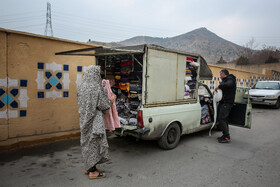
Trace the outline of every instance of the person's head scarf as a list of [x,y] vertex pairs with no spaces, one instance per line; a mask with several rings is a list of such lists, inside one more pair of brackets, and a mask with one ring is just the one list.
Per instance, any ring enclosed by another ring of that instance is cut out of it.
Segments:
[[82,80],[78,86],[77,92],[77,96],[79,108],[80,123],[81,129],[91,120],[94,118],[97,113],[97,110],[104,111],[105,111],[109,109],[111,105],[111,103],[108,97],[105,93],[102,85],[102,81],[100,73],[100,67],[98,66],[89,66],[83,76]]

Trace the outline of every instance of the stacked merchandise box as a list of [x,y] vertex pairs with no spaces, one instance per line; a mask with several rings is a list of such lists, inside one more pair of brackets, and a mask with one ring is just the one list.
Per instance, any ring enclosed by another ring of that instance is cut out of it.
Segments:
[[117,97],[116,102],[117,109],[121,125],[137,126],[137,114],[138,110],[142,104],[142,73],[143,55],[114,55],[112,56],[103,56],[97,57],[97,65],[101,66],[101,77],[110,81],[112,91],[114,92]]

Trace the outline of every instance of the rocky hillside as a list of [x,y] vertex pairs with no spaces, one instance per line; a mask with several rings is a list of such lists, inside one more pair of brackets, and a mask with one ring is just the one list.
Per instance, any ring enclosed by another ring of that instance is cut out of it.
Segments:
[[182,51],[198,53],[202,55],[206,59],[209,64],[214,64],[220,59],[221,55],[225,61],[231,61],[235,59],[239,53],[242,47],[226,40],[218,36],[205,28],[200,28],[190,32],[177,36],[169,38],[162,38],[143,36],[138,36],[119,42],[119,44],[126,45],[132,45],[145,44],[145,43],[149,44],[153,44],[160,45],[164,47],[178,50]]
[[227,62],[231,61],[237,58],[240,50],[242,49],[242,47],[224,39],[218,36],[205,28],[200,28],[184,34],[169,38],[163,38],[144,36],[138,36],[116,43],[115,42],[109,43],[91,41],[91,43],[108,46],[109,47],[125,46],[145,44],[154,44],[162,46],[167,48],[174,49],[187,52],[191,52],[201,54],[206,60],[210,64],[216,64],[218,60],[222,57]]

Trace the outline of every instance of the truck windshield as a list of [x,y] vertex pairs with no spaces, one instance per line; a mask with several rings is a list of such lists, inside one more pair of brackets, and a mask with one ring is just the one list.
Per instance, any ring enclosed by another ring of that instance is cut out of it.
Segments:
[[251,88],[256,89],[263,89],[276,90],[280,90],[280,84],[277,82],[258,82]]

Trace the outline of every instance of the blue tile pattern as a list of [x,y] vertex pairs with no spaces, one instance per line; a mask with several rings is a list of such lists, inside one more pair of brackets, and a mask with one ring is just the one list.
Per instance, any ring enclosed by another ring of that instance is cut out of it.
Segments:
[[9,105],[13,108],[18,108],[18,103],[15,101],[14,101]]
[[56,75],[57,78],[60,79],[61,79],[62,75],[61,71],[60,73],[59,71]]
[[0,99],[0,108],[3,108],[5,105]]
[[38,62],[37,66],[39,70],[40,69],[44,69],[44,63],[42,62]]
[[12,89],[10,92],[14,97],[18,95],[18,89]]
[[1,87],[0,90],[0,98],[5,92]]
[[45,76],[49,79],[52,75],[53,74],[49,72],[45,72]]
[[65,71],[69,71],[69,65],[63,65],[63,70]]
[[210,81],[210,86],[211,84],[210,89],[214,89],[214,81]]
[[51,88],[53,86],[49,83],[47,83],[45,87],[47,90]]
[[68,91],[64,91],[63,93],[63,97],[69,97],[69,92]]
[[44,98],[44,92],[38,92],[37,94],[38,98]]
[[[0,88],[0,107],[1,113],[0,118],[3,119],[16,118],[20,117],[20,111],[23,110],[22,116],[26,116],[27,112],[27,102],[29,99],[27,92],[27,85],[28,81],[25,79],[12,79],[8,77],[7,76],[7,81],[11,81],[17,84],[12,84],[8,86],[3,85],[8,88]],[[37,67],[42,68],[40,64],[40,62]],[[7,112],[4,112],[3,109],[6,109]]]
[[49,81],[52,86],[56,85],[58,81],[54,76],[49,80],[51,81]]
[[78,72],[82,72],[82,66],[77,66],[77,70]]
[[2,99],[2,100],[5,104],[9,104],[13,99],[12,98],[9,94],[6,94]]
[[20,110],[20,117],[25,117],[27,113],[27,111],[25,110]]
[[59,82],[56,86],[57,89],[61,90],[62,88],[62,86]]
[[27,87],[28,80],[27,82],[27,80],[20,80],[20,87]]
[[[38,73],[39,71],[36,81],[38,85],[37,96],[39,98],[50,98],[50,97],[54,98],[61,97],[62,94],[64,98],[65,96],[64,91],[70,92],[69,91],[69,81],[70,83],[69,76],[69,71],[70,65],[66,64],[57,64],[54,62],[50,63],[46,63],[38,62]],[[49,92],[53,92],[54,94],[50,96],[46,94]],[[78,67],[79,71],[82,71],[82,66]],[[69,93],[65,94],[68,95],[65,97],[68,97]],[[47,66],[50,65],[50,67]],[[60,92],[59,94],[57,93]]]

